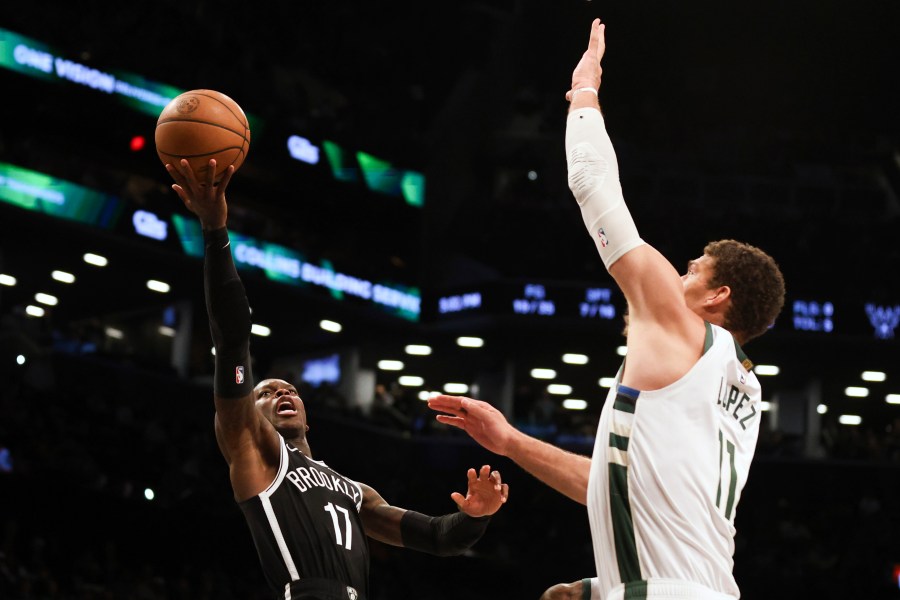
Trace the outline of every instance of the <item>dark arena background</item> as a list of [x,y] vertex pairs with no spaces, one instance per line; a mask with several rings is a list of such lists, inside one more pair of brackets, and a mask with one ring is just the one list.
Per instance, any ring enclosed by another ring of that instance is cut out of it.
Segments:
[[748,345],[767,401],[756,457],[737,514],[735,574],[745,599],[900,599],[900,250],[899,5],[895,0],[719,2],[343,2],[36,2],[4,3],[0,28],[0,599],[268,598],[249,532],[234,502],[213,434],[211,342],[205,313],[196,220],[180,203],[153,148],[156,119],[166,102],[182,91],[205,88],[226,92],[248,112],[253,135],[248,157],[229,188],[230,230],[257,326],[251,344],[255,376],[278,375],[297,381],[307,406],[313,454],[348,476],[373,486],[391,503],[437,515],[455,510],[449,493],[465,489],[465,469],[487,463],[501,470],[511,496],[480,542],[464,557],[436,558],[371,542],[373,600],[536,599],[552,584],[591,576],[594,570],[586,510],[434,420],[421,398],[444,389],[492,401],[521,429],[573,451],[589,454],[605,388],[621,361],[623,299],[597,256],[567,186],[564,150],[565,94],[596,15],[608,25],[601,100],[619,160],[624,193],[642,235],[680,269],[711,240],[733,237],[760,246],[778,259],[787,280],[787,305],[769,333]]

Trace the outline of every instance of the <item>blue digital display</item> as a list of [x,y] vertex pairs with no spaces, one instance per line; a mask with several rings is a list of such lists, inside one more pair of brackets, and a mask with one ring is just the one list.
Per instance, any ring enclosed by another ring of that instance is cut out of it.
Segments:
[[438,299],[438,310],[439,314],[456,313],[467,311],[473,311],[482,307],[482,296],[481,292],[470,292],[461,294],[445,296]]
[[524,285],[522,293],[523,297],[515,298],[512,301],[513,312],[517,314],[524,315],[555,316],[556,312],[556,306],[553,300],[547,297],[547,292],[544,285],[535,283],[529,283]]
[[800,331],[810,331],[830,333],[834,328],[834,321],[835,313],[834,304],[830,301],[818,302],[820,301],[796,300],[792,304],[793,317],[792,321],[794,329]]

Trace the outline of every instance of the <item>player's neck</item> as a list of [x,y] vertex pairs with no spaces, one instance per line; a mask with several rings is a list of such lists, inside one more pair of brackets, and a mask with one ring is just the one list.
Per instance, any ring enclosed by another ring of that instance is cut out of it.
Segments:
[[309,458],[313,458],[311,450],[307,440],[304,435],[293,437],[289,437],[285,436],[286,441],[288,442],[304,455]]

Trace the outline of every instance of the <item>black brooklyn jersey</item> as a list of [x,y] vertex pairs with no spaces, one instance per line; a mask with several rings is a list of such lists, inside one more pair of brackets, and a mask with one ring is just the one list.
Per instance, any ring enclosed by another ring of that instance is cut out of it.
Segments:
[[274,592],[284,598],[285,588],[290,582],[312,578],[337,580],[352,587],[364,597],[368,596],[369,549],[359,512],[362,502],[362,491],[359,484],[338,474],[323,463],[309,458],[281,438],[281,458],[278,473],[270,487],[258,495],[239,504],[248,523],[266,577]]

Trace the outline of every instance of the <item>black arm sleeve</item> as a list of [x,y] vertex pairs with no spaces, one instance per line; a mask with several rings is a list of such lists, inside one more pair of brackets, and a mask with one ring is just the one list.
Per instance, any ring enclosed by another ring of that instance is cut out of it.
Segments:
[[229,398],[241,397],[250,394],[253,388],[249,349],[251,323],[249,302],[233,261],[227,229],[223,228],[203,232],[205,245],[204,266],[204,288],[212,338],[216,349],[215,364],[214,391],[217,396]]
[[436,517],[432,517],[413,511],[407,511],[400,520],[401,536],[404,547],[440,556],[454,556],[460,554],[471,547],[480,539],[487,528],[490,516],[474,518],[462,512]]

